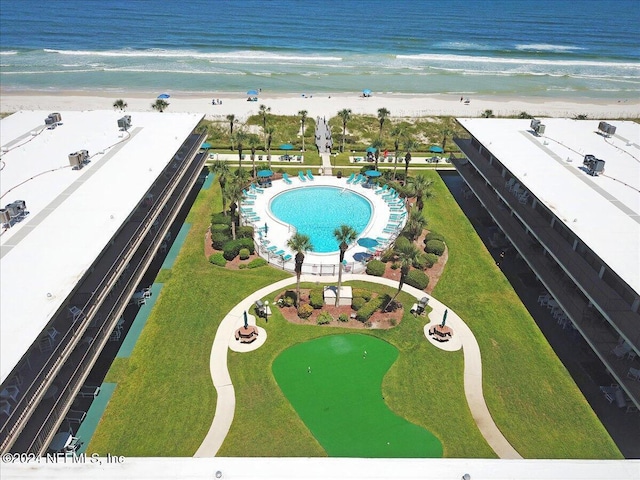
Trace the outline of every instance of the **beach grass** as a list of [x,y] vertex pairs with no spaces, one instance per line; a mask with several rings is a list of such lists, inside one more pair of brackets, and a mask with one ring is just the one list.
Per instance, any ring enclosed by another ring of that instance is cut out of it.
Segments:
[[[89,447],[89,451],[136,456],[193,456],[212,423],[216,397],[209,370],[209,355],[217,326],[228,311],[251,292],[289,275],[271,267],[237,271],[215,268],[204,258],[202,241],[210,213],[221,209],[219,186],[201,192],[187,219],[193,225],[145,328],[128,362],[115,365],[107,378],[119,384]],[[429,227],[445,235],[449,249],[449,259],[443,275],[433,294],[458,314],[470,326],[479,343],[482,356],[484,393],[490,412],[501,431],[524,458],[621,458],[621,454],[495,263],[436,172],[424,172],[432,181],[433,197],[426,202],[425,213],[429,221]],[[443,445],[444,457],[496,457],[472,419],[463,391],[463,352],[444,352],[431,346],[421,330],[426,320],[406,314],[395,329],[363,331],[390,343],[399,350],[398,358],[383,379],[382,392],[390,409],[409,421],[434,433]],[[350,330],[287,323],[275,308],[267,326],[269,340],[257,351],[242,354],[229,351],[228,362],[237,400],[234,421],[218,456],[326,456],[325,452],[278,387],[271,369],[274,359],[286,348],[321,336],[346,333]],[[351,284],[383,293],[394,289],[370,284]],[[414,300],[403,292],[398,299],[406,305]]]

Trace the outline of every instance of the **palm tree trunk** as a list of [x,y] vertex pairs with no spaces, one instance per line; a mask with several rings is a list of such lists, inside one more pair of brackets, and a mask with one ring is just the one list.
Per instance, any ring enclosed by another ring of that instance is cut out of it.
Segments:
[[296,296],[296,308],[299,304],[300,294],[300,288],[301,270],[300,272],[296,272],[297,279]]
[[302,123],[302,150],[304,153],[305,149],[305,139],[304,134],[305,136],[305,130],[304,123]]
[[338,280],[337,290],[336,295],[336,299],[335,306],[338,307],[340,303],[340,295],[342,279],[342,269],[343,267],[342,260],[339,265]]

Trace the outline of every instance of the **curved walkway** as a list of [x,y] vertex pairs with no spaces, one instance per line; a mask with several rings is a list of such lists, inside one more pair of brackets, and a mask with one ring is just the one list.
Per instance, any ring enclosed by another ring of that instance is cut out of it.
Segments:
[[[231,426],[235,410],[235,394],[227,366],[227,352],[229,341],[238,325],[243,322],[243,312],[251,308],[255,301],[295,283],[297,278],[291,277],[272,284],[253,293],[233,308],[221,322],[215,335],[210,358],[210,368],[213,382],[218,394],[216,409],[213,421],[208,433],[194,456],[199,457],[214,457],[220,448]],[[504,437],[494,422],[484,400],[482,386],[482,370],[480,349],[472,332],[456,313],[449,309],[447,320],[455,332],[455,336],[460,338],[464,356],[464,385],[465,395],[472,415],[481,433],[499,458],[516,459],[522,458]],[[447,307],[436,299],[422,291],[405,284],[402,290],[418,299],[427,295],[431,309],[431,323],[442,317]],[[345,274],[342,281],[358,280],[397,287],[397,281],[367,275]],[[318,277],[311,275],[302,275],[301,282],[316,282]],[[322,283],[337,282],[337,277],[322,277]],[[430,340],[433,344],[446,350],[452,350],[453,344],[449,347]]]

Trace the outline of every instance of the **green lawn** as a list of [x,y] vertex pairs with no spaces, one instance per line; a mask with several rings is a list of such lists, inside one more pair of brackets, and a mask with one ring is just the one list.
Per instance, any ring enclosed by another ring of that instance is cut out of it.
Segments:
[[[209,265],[203,253],[203,240],[211,212],[221,210],[220,190],[215,182],[212,188],[201,192],[188,218],[192,226],[182,250],[170,272],[162,271],[159,278],[165,283],[154,309],[130,358],[115,363],[107,379],[119,384],[87,451],[135,456],[193,456],[212,423],[216,397],[209,372],[209,357],[214,334],[225,313],[250,293],[289,275],[271,267],[233,271]],[[621,454],[476,235],[436,172],[425,172],[433,181],[434,197],[426,203],[425,211],[430,227],[445,235],[449,249],[449,260],[443,276],[433,294],[467,321],[477,338],[482,354],[485,398],[496,425],[525,458],[622,458]],[[433,433],[442,444],[444,457],[495,457],[474,424],[463,393],[463,352],[444,352],[425,341],[422,329],[426,320],[406,314],[396,328],[385,331],[365,331],[398,349],[398,357],[384,377],[381,389],[387,405],[395,414]],[[229,367],[236,394],[236,411],[231,430],[218,455],[222,456],[323,456],[328,455],[279,388],[271,369],[275,360],[287,348],[322,336],[348,333],[347,329],[289,324],[275,308],[266,327],[269,337],[265,345],[251,353],[228,352]],[[369,284],[352,284],[383,293],[393,289]],[[403,292],[398,299],[409,306],[414,300]]]

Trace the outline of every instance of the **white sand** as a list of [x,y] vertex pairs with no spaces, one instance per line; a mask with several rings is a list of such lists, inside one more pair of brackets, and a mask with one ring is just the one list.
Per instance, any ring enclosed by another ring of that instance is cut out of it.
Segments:
[[[392,117],[415,117],[449,115],[461,117],[466,116],[476,117],[489,108],[497,116],[516,115],[523,111],[535,116],[560,117],[571,117],[584,114],[591,118],[638,118],[640,114],[640,99],[600,100],[551,99],[535,98],[471,97],[468,105],[460,101],[460,96],[442,95],[415,95],[374,93],[371,98],[361,98],[357,94],[317,95],[310,97],[263,92],[257,102],[248,102],[246,96],[240,94],[218,93],[209,94],[197,93],[170,92],[168,111],[177,112],[205,113],[209,119],[225,119],[226,115],[233,114],[241,121],[258,112],[259,106],[263,104],[270,108],[272,114],[294,115],[305,109],[310,118],[319,116],[329,118],[346,108],[351,109],[353,114],[377,114],[377,110],[384,107],[390,111]],[[136,92],[14,92],[0,91],[0,112],[12,112],[22,110],[100,110],[111,109],[115,99],[122,99],[128,104],[127,112],[150,111],[157,94]],[[212,98],[222,99],[222,105],[212,105]]]

